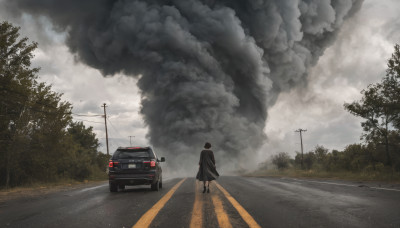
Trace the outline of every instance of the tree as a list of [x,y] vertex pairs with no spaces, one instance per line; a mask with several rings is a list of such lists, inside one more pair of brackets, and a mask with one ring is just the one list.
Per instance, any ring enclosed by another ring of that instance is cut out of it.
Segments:
[[92,127],[86,128],[82,122],[72,122],[67,131],[69,136],[71,137],[76,146],[74,149],[74,154],[73,158],[79,159],[77,161],[73,161],[70,168],[72,170],[70,174],[72,178],[82,180],[88,177],[91,173],[91,168],[94,166],[99,167],[98,159],[103,162],[103,166],[106,162],[106,160],[102,159],[104,156],[99,155],[98,151],[99,143],[97,139]]
[[382,82],[384,89],[384,94],[390,101],[390,108],[394,110],[395,114],[393,118],[394,118],[394,127],[400,130],[400,47],[397,43],[394,48],[395,50],[391,57],[388,61],[388,68],[386,72],[386,77],[384,77]]
[[27,110],[27,104],[36,83],[38,68],[30,68],[33,55],[33,51],[37,48],[37,43],[27,44],[28,38],[23,38],[18,41],[19,33],[19,28],[13,26],[7,22],[2,22],[0,25],[0,100],[1,108],[0,113],[1,117],[0,122],[0,147],[2,148],[0,152],[0,157],[6,164],[0,167],[1,173],[6,174],[0,178],[5,178],[5,185],[8,187],[10,183],[12,163],[14,159],[11,159],[12,148],[16,141],[20,141],[17,136],[24,132],[26,129],[27,122],[24,115]]
[[285,152],[280,152],[279,154],[272,156],[272,163],[277,166],[278,169],[284,169],[288,168],[291,160],[290,156]]
[[61,101],[61,94],[51,91],[51,86],[47,86],[43,83],[39,83],[35,88],[33,93],[30,99],[28,116],[29,122],[28,126],[29,132],[23,136],[28,136],[30,140],[29,149],[29,153],[23,152],[22,161],[29,161],[30,165],[25,167],[29,172],[29,178],[31,182],[44,179],[49,181],[57,178],[57,172],[60,165],[60,158],[64,156],[64,154],[68,153],[65,148],[62,147],[60,142],[66,139],[66,128],[67,128],[72,119],[70,112],[71,112],[71,103]]
[[97,152],[97,148],[99,147],[99,143],[97,138],[96,137],[95,133],[93,133],[93,127],[88,127],[87,129],[83,123],[84,122],[72,122],[69,127],[68,129],[68,133],[73,137],[74,141],[78,142],[82,147],[89,151],[88,153],[92,154],[96,154]]
[[19,39],[19,28],[13,26],[7,22],[2,22],[0,26],[0,159],[5,162],[0,163],[0,186],[10,187],[35,182],[44,182],[55,181],[61,178],[69,178],[81,180],[97,172],[97,177],[104,176],[104,166],[109,157],[97,151],[99,144],[92,127],[86,128],[82,122],[73,123],[71,114],[72,106],[69,102],[61,100],[62,94],[52,91],[51,86],[37,82],[39,68],[30,68],[33,52],[37,47],[37,43],[27,44],[28,38]]
[[310,170],[313,166],[316,160],[316,157],[314,152],[309,152],[304,154],[304,165],[306,169]]
[[382,84],[375,84],[369,85],[367,89],[362,91],[363,97],[360,102],[354,102],[350,104],[345,104],[345,108],[354,115],[359,116],[367,120],[361,123],[363,130],[367,133],[362,136],[367,141],[371,141],[377,138],[383,138],[384,140],[383,144],[385,145],[387,158],[387,164],[390,165],[391,161],[389,151],[389,145],[388,138],[389,128],[390,124],[394,121],[396,115],[390,107],[390,101],[384,96]]
[[384,139],[381,143],[385,145],[386,159],[386,164],[391,166],[392,162],[390,151],[389,139],[390,127],[397,127],[398,130],[400,126],[400,49],[399,45],[396,45],[394,54],[393,54],[391,59],[389,59],[387,73],[380,83],[372,84],[367,87],[367,89],[360,91],[363,96],[360,101],[356,101],[350,104],[346,103],[344,105],[345,109],[354,115],[359,116],[365,119],[365,121],[361,123],[363,130],[367,133],[362,136],[368,143],[378,138]]
[[367,153],[365,153],[365,148],[360,144],[352,144],[347,146],[343,152],[342,163],[345,169],[349,171],[358,171],[360,170],[365,166],[366,162],[365,162],[367,155]]
[[316,156],[316,161],[322,165],[325,160],[328,153],[328,149],[327,149],[323,146],[317,145],[314,152]]

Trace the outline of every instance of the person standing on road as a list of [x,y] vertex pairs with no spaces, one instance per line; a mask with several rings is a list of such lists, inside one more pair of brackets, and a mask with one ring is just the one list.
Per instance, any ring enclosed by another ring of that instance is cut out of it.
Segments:
[[212,150],[210,150],[211,146],[210,142],[206,142],[204,148],[205,149],[201,151],[199,165],[199,170],[195,178],[199,180],[199,181],[203,181],[204,186],[203,193],[205,193],[206,191],[206,186],[207,184],[207,193],[211,192],[209,191],[209,185],[212,180],[217,180],[215,179],[219,177],[219,174],[216,169],[215,160],[214,155]]

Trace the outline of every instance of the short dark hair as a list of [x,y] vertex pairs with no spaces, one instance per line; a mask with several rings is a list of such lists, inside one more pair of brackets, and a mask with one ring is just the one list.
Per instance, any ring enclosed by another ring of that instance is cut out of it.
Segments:
[[211,148],[211,144],[208,142],[206,142],[204,146],[205,149],[207,149]]

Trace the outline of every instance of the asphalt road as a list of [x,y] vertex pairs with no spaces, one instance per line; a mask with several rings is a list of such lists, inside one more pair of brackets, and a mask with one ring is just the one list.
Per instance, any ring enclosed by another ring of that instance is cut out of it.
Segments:
[[211,185],[211,192],[203,194],[201,184],[196,182],[194,178],[180,178],[164,180],[163,187],[159,192],[152,192],[148,186],[140,186],[130,187],[117,193],[110,193],[106,181],[98,186],[86,187],[27,198],[15,199],[0,203],[0,227],[134,227],[147,227],[177,227],[400,227],[400,186],[381,185],[368,183],[337,181],[305,180],[282,178],[230,177],[224,176],[219,178],[218,182]]

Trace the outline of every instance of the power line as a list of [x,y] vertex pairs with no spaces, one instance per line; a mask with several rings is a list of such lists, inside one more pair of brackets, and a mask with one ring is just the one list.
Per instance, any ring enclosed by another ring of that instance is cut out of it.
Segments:
[[[41,105],[48,108],[53,109],[59,110],[60,107],[58,106],[60,102],[61,103],[66,102],[61,100],[56,101],[52,101],[52,102],[56,102],[57,104],[58,105],[54,106],[35,100],[30,100],[36,104]],[[101,114],[80,114],[71,112],[67,112],[63,114],[70,114],[78,116],[93,117],[103,117],[103,115]],[[25,94],[18,91],[12,90],[8,88],[4,87],[2,87],[2,90],[7,90],[7,91],[21,95],[27,98],[30,98],[29,94]],[[25,101],[24,107],[28,106],[28,108],[33,109],[31,108],[36,107],[32,104],[27,104]],[[59,95],[57,92],[51,91],[49,91],[55,94]],[[45,99],[46,99],[46,97],[42,98]],[[7,106],[6,102],[5,105]],[[35,91],[32,92],[35,93]],[[71,102],[70,104],[72,105]],[[28,99],[27,101],[29,101]],[[69,103],[68,101],[67,103]],[[44,112],[43,110],[42,112]]]
[[69,113],[76,116],[89,117],[102,117],[105,115],[95,114],[94,115],[88,114],[80,114],[72,113],[73,112]]
[[94,123],[104,124],[101,122],[92,121],[80,119],[74,119],[74,120],[87,122]]
[[107,117],[108,120],[114,130],[118,135],[119,136],[121,137],[119,138],[125,138],[123,137],[122,136],[116,128],[112,123],[109,117]]

